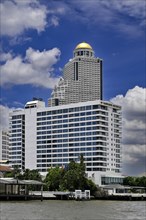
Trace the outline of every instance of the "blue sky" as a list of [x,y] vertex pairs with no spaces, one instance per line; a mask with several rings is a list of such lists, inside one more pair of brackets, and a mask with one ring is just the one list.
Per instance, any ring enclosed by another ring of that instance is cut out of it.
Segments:
[[[138,175],[145,172],[145,141],[143,137],[145,130],[144,122],[145,104],[146,71],[145,64],[146,57],[145,52],[145,35],[146,13],[145,15],[146,5],[145,0],[89,0],[48,0],[12,0],[1,0],[1,55],[0,61],[1,63],[1,102],[2,127],[6,125],[6,118],[3,114],[4,109],[21,108],[34,97],[39,97],[43,98],[47,106],[47,101],[54,86],[57,82],[59,77],[62,76],[62,70],[64,66],[73,55],[73,51],[77,44],[84,41],[90,44],[94,50],[96,56],[103,59],[103,88],[104,100],[110,100],[123,106],[123,140],[124,164],[123,169],[126,174]],[[142,136],[142,139],[138,138]]]

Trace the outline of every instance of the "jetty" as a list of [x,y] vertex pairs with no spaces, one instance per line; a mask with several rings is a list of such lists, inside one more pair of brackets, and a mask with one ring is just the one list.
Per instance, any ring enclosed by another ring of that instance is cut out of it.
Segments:
[[[43,200],[43,185],[45,185],[41,182],[33,180],[20,180],[12,178],[0,178],[0,200],[23,200],[38,199]],[[31,187],[35,187],[40,190],[39,193],[39,195],[33,195],[29,193]]]
[[[43,191],[42,194],[44,200],[57,200],[55,199],[60,200],[90,200],[90,190],[80,191],[82,190],[75,190],[75,192],[65,191]],[[40,192],[38,191],[29,191],[30,195],[34,195],[36,196],[40,194]]]
[[[53,199],[66,200],[90,200],[90,190],[80,191],[82,190],[75,190],[75,192],[65,191],[43,191],[42,193],[43,199],[51,199],[55,200]],[[37,191],[31,191],[29,192],[33,195],[39,195],[39,192]]]
[[96,199],[101,199],[106,200],[104,199],[111,200],[123,200],[138,201],[142,200],[146,201],[146,187],[132,186],[126,186],[118,184],[115,184],[111,185],[107,185],[101,188],[106,192],[106,196],[96,197]]
[[90,200],[90,190],[86,190],[83,192],[80,190],[75,190],[75,199],[78,200]]
[[90,190],[80,191],[82,190],[75,190],[75,192],[55,192],[54,195],[58,198],[62,199],[60,200],[64,199],[68,199],[83,200],[90,200]]

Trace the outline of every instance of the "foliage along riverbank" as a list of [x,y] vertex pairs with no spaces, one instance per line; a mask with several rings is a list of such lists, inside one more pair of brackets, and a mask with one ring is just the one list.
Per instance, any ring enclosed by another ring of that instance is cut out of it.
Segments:
[[75,161],[70,161],[70,162],[66,168],[60,168],[58,167],[49,169],[48,173],[44,181],[46,184],[49,190],[52,191],[56,190],[59,191],[74,191],[78,189],[82,190],[82,191],[86,190],[90,190],[90,191],[92,195],[97,191],[97,187],[93,181],[86,178],[85,168],[84,159],[82,155],[80,157],[80,163],[76,163]]
[[[94,182],[86,177],[85,169],[86,171],[86,169],[83,156],[82,154],[80,157],[80,161],[81,162],[77,163],[74,161],[70,161],[70,163],[64,168],[65,167],[59,168],[61,167],[50,168],[44,180],[43,181],[45,183],[44,188],[44,190],[55,191],[74,191],[77,189],[79,189],[83,191],[86,190],[90,190],[91,194],[92,195],[99,196],[103,196],[106,194],[105,193],[100,187],[96,186]],[[13,177],[22,180],[33,180],[42,181],[42,176],[40,174],[37,170],[31,170],[27,169],[22,172],[20,170],[16,165],[12,171],[5,174],[4,177]],[[123,181],[123,185],[129,186],[133,186],[146,187],[146,176],[140,177],[133,177],[127,176],[129,177],[125,177]]]

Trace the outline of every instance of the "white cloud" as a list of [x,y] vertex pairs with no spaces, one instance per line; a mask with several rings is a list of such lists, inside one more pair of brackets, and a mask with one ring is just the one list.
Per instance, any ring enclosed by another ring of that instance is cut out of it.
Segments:
[[54,48],[51,50],[45,50],[41,52],[39,50],[35,50],[29,47],[26,51],[26,55],[24,58],[20,56],[12,57],[9,56],[7,60],[4,64],[1,65],[1,84],[2,86],[9,85],[32,84],[31,85],[44,87],[49,88],[53,88],[56,83],[57,83],[58,79],[59,78],[53,77],[53,65],[56,64],[59,59],[60,55],[61,54],[59,49],[58,48]]
[[[145,21],[146,17],[145,10],[145,0],[119,0],[121,1],[113,0],[94,0],[88,1],[84,0],[80,1],[76,0],[72,0],[67,3],[63,2],[62,6],[67,14],[69,19],[73,18],[89,25],[94,25],[94,27],[97,25],[108,28],[112,28],[116,30],[129,36],[136,37],[140,36],[143,32],[143,30],[142,30],[145,26]],[[58,7],[58,3],[57,1],[56,7]],[[61,7],[60,4],[59,7]]]
[[131,119],[134,120],[134,117],[142,118],[142,120],[144,119],[146,108],[146,89],[144,88],[138,87],[140,86],[136,86],[132,89],[129,89],[126,94],[125,96],[121,95],[118,95],[114,98],[111,100],[115,103],[122,105],[123,109],[123,113],[124,117],[125,118],[129,120]]
[[19,45],[21,44],[22,45],[26,43],[27,42],[31,41],[33,39],[31,37],[27,37],[24,35],[20,35],[22,36],[13,36],[13,37],[9,39],[9,44],[12,46],[20,44]]
[[111,8],[123,13],[127,14],[132,17],[146,18],[145,17],[145,0],[123,0],[119,1],[115,0],[107,1],[109,0],[102,0],[101,3],[102,4],[106,6],[107,8]]
[[11,60],[12,59],[12,55],[9,51],[8,53],[1,53],[0,57],[0,61],[3,62],[8,61],[6,60]]
[[21,36],[24,31],[25,31],[29,29],[33,29],[37,31],[39,33],[43,31],[44,31],[47,26],[55,26],[55,27],[59,25],[59,14],[60,16],[64,14],[65,14],[66,10],[67,7],[63,6],[60,5],[62,4],[57,4],[57,7],[53,8],[50,6],[55,4],[52,2],[48,2],[47,4],[40,2],[42,1],[34,0],[5,0],[0,3],[1,23],[1,34],[13,37],[15,42],[19,41],[20,34]]
[[59,24],[59,18],[55,16],[52,16],[51,20],[50,21],[53,26],[58,26]]
[[[23,109],[19,107],[20,108],[13,108],[15,107],[9,108],[8,106],[0,105],[0,130],[9,130],[9,113],[17,109],[17,110],[21,110]],[[19,105],[20,107],[20,104],[22,108],[22,104],[23,103],[18,103],[16,100],[14,103],[17,107]]]
[[47,10],[45,6],[40,4],[39,1],[33,0],[27,0],[23,1],[17,0],[12,1],[10,0],[6,0],[2,2],[1,2],[0,6],[1,18],[1,33],[2,35],[15,36],[20,35],[23,31],[31,28],[36,30],[39,32],[44,31],[45,27],[47,23],[46,21],[47,15]]
[[146,161],[146,107],[146,89],[136,86],[132,89],[129,89],[125,95],[126,96],[120,95],[119,95],[112,99],[110,100],[114,103],[122,106],[123,118],[123,133],[122,138],[123,152],[123,163],[124,161],[123,171],[127,173],[140,173],[144,172]]
[[9,115],[9,108],[6,106],[0,105],[0,130],[7,130],[8,129],[9,121],[8,123]]
[[23,1],[17,0],[6,0],[1,3],[0,9],[1,11],[1,25],[2,35],[7,35],[13,37],[18,36],[28,29],[34,29],[38,32],[44,31],[47,26],[55,26],[55,27],[59,25],[60,16],[64,15],[69,19],[73,18],[80,21],[90,25],[93,24],[94,26],[99,25],[105,26],[107,28],[113,28],[121,32],[134,37],[140,36],[142,34],[142,30],[145,25],[146,20],[145,7],[145,0],[119,0],[121,1],[113,0],[94,0],[88,1],[84,0],[80,1],[76,0],[70,0],[69,2],[63,1],[48,1],[46,5],[40,1],[34,0],[27,0]]

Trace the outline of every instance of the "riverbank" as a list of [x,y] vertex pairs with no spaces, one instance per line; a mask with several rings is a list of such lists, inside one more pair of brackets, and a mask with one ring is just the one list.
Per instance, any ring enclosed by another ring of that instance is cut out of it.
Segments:
[[[42,200],[40,201],[47,200],[75,200],[75,196],[74,198],[72,191],[71,193],[69,192],[63,194],[55,191],[52,192],[48,191],[43,191],[42,195],[41,196],[40,191],[31,191],[29,195],[15,195],[11,194],[7,195],[1,194],[0,197],[0,201],[9,201],[26,200]],[[107,195],[95,197],[93,196],[90,197],[91,200],[111,200],[128,201],[146,201],[146,194],[134,194],[134,193],[129,194],[131,193],[127,194],[123,194]],[[84,199],[78,199],[81,200],[86,200]]]

